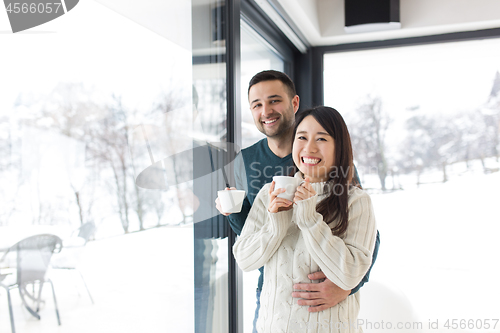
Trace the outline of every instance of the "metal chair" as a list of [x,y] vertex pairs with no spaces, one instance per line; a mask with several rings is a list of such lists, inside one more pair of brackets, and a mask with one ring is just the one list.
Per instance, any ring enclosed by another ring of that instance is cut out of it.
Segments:
[[96,228],[94,223],[92,222],[86,222],[88,223],[84,223],[78,230],[77,228],[78,233],[78,237],[80,237],[84,239],[86,244],[93,235],[94,233]]
[[[16,266],[14,270],[15,274],[5,274],[0,276],[0,286],[6,289],[7,293],[11,326],[12,333],[15,333],[15,329],[14,322],[10,290],[18,287],[22,303],[35,318],[40,319],[39,310],[39,306],[41,302],[41,294],[45,281],[51,285],[58,324],[61,325],[57,302],[53,284],[51,280],[46,278],[47,271],[52,254],[60,251],[62,247],[62,241],[58,236],[47,234],[42,234],[29,237],[18,242],[7,250],[0,261],[1,263],[9,256],[15,256],[15,260]],[[30,285],[32,290],[28,290]]]
[[63,240],[63,250],[52,258],[50,265],[53,269],[62,270],[73,270],[78,273],[86,289],[92,304],[94,304],[94,301],[83,276],[78,267],[85,245],[95,232],[95,225],[91,222],[83,224],[77,231],[79,236],[67,238]]

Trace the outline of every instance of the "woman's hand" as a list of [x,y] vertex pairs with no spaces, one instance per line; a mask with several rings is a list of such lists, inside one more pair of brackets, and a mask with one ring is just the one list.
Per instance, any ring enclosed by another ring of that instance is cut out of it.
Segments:
[[306,177],[304,183],[301,184],[303,185],[298,186],[296,191],[295,193],[294,202],[297,203],[298,201],[305,200],[316,195],[315,191],[312,187],[310,183],[310,181],[308,177]]
[[269,189],[269,204],[268,211],[272,213],[275,213],[288,210],[292,208],[292,206],[293,202],[284,198],[276,197],[280,194],[285,192],[287,190],[284,188],[282,188],[275,190],[275,183],[273,180]]

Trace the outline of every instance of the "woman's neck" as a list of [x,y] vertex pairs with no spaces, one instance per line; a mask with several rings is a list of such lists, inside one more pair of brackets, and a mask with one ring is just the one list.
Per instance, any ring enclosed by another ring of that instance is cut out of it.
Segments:
[[299,174],[302,178],[303,179],[309,178],[309,182],[312,184],[321,183],[323,183],[327,181],[327,179],[323,180],[322,179],[313,177],[309,175],[304,174],[303,172],[299,170],[300,173]]

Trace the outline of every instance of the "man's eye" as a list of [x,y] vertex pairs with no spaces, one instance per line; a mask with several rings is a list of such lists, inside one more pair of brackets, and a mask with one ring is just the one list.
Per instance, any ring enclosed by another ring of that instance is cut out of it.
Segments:
[[252,110],[253,109],[257,108],[261,106],[261,104],[256,104],[252,106]]
[[270,103],[273,104],[277,103],[280,101],[278,100],[271,100]]

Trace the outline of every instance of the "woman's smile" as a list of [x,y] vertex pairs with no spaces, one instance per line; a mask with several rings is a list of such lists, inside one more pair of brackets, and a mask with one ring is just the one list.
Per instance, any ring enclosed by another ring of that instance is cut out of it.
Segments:
[[303,156],[302,158],[301,156],[302,163],[310,165],[314,165],[318,164],[321,160],[320,158],[309,157],[307,156]]

